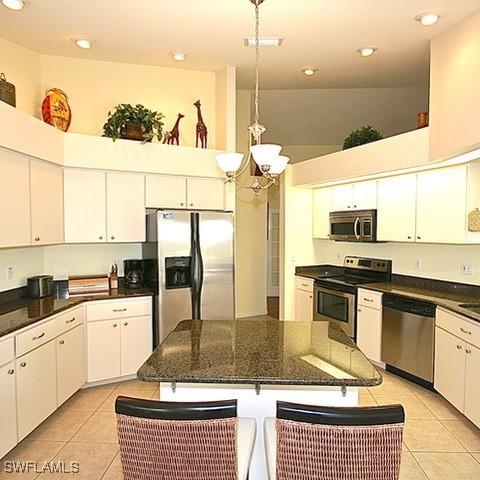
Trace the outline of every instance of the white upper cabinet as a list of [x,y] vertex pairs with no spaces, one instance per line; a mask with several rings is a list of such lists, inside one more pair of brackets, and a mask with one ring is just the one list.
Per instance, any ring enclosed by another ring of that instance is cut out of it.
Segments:
[[329,214],[331,210],[332,200],[332,188],[323,188],[314,190],[313,195],[313,238],[325,239],[329,239],[330,229]]
[[186,188],[186,177],[154,175],[147,175],[146,177],[145,190],[145,204],[147,208],[186,208],[186,199],[187,195]]
[[1,206],[0,211],[0,246],[29,245],[31,240],[30,227],[30,199],[29,176],[29,159],[23,156],[6,150],[0,149],[0,168],[2,184],[0,191],[0,202]]
[[64,239],[63,204],[63,177],[62,168],[53,164],[36,160],[30,160],[30,183],[31,205],[31,240],[33,245],[62,243]]
[[225,206],[225,185],[224,180],[212,178],[200,178],[192,177],[187,179],[187,207],[194,209],[217,210],[224,210]]
[[415,242],[416,218],[416,174],[411,174],[382,179],[378,180],[378,207],[377,230],[377,240],[382,241]]
[[91,243],[106,242],[106,185],[105,172],[92,170],[64,169],[64,197],[65,243]]
[[416,241],[428,243],[464,243],[466,239],[466,216],[467,194],[467,165],[422,172],[417,175],[417,218]]
[[373,180],[374,181],[368,181],[336,186],[332,188],[332,211],[358,210],[377,209],[377,181]]
[[146,230],[145,198],[144,175],[140,174],[107,172],[107,242],[145,242]]

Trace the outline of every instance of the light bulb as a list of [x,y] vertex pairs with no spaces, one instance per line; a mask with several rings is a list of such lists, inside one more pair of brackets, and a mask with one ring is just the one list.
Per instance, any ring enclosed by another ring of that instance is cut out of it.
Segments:
[[92,48],[94,42],[93,41],[89,39],[84,38],[82,39],[77,39],[75,40],[75,44],[80,48],[84,49],[88,49]]
[[373,47],[364,47],[358,50],[362,57],[369,57],[373,55],[376,52],[377,48]]
[[438,14],[430,13],[427,13],[419,15],[414,19],[423,25],[424,26],[430,26],[435,24],[439,20],[439,16]]
[[22,10],[25,6],[25,2],[22,0],[2,0],[2,4],[6,7],[10,9],[15,11],[19,11]]

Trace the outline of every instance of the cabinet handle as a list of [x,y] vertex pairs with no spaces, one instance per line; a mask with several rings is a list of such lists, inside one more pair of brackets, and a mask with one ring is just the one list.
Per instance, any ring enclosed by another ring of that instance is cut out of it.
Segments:
[[471,354],[473,352],[469,349],[467,349],[466,352],[467,354]]
[[309,287],[309,284],[305,283],[302,283],[302,286],[307,287]]
[[313,297],[314,296],[310,295],[309,298],[312,299]]
[[104,236],[103,238],[103,235],[101,235],[97,238],[100,240],[103,240]]
[[462,346],[460,345],[458,345],[456,346],[458,350],[461,350],[462,348]]
[[473,333],[470,331],[468,331],[460,327],[460,331],[465,334],[470,335]]
[[358,312],[360,313],[363,311],[359,308],[358,307]]
[[352,207],[357,208],[357,205],[355,205]]
[[119,325],[116,323],[114,324],[113,325],[114,329],[115,328]]
[[8,375],[13,375],[15,371],[13,370],[15,369],[9,369],[7,372]]
[[32,339],[33,341],[38,340],[45,336],[45,334],[43,331],[40,335],[36,336],[35,335]]
[[124,326],[128,326],[128,322],[124,322]]
[[418,238],[416,239],[421,240],[421,237],[419,236],[416,237]]
[[74,317],[71,319],[66,321],[66,324],[69,324],[75,321],[76,319],[76,317]]
[[26,367],[27,363],[26,365],[26,362],[21,362],[20,365],[20,367]]
[[40,237],[35,237],[35,239],[33,239],[37,242],[40,241]]
[[365,298],[364,296],[363,300],[370,303],[373,303],[373,300],[371,299]]
[[411,236],[407,236],[407,239],[412,239],[412,237]]
[[183,201],[182,203],[181,201],[180,206],[182,206],[183,208],[184,204]]
[[193,207],[195,205],[192,203],[190,203],[190,207]]
[[110,238],[111,240],[115,240],[115,236],[111,236]]
[[118,312],[123,312],[127,311],[127,308],[123,308],[119,309],[113,309],[113,312],[117,313]]
[[61,345],[62,345],[66,342],[64,340],[60,340],[59,343]]

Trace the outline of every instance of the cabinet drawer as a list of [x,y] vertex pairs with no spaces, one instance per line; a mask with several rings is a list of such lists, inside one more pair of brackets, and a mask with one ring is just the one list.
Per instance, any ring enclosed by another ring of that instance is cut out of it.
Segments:
[[439,308],[436,315],[436,325],[469,343],[480,348],[480,325],[476,325],[460,316],[443,310]]
[[309,292],[313,292],[313,288],[314,280],[312,279],[299,276],[297,276],[296,279],[296,288],[302,290],[308,291]]
[[77,326],[82,324],[84,321],[84,308],[82,305],[81,307],[69,310],[57,316],[51,321],[55,323],[55,325],[57,336]]
[[151,297],[143,297],[145,298],[110,301],[98,301],[91,304],[87,305],[87,322],[136,316],[151,315]]
[[358,289],[358,304],[361,305],[376,309],[381,309],[382,303],[382,293],[362,289]]
[[5,364],[11,362],[14,358],[14,338],[12,337],[5,340],[1,341],[0,342],[0,367]]
[[16,336],[16,356],[18,357],[23,355],[39,346],[44,344],[55,338],[58,334],[58,326],[55,320],[49,320]]

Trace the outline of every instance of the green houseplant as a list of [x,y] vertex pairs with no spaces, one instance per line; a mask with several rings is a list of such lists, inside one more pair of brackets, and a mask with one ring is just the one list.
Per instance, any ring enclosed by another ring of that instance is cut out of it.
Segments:
[[135,106],[128,104],[118,104],[113,112],[109,111],[107,120],[103,127],[104,132],[103,136],[111,138],[115,141],[120,138],[135,140],[139,140],[143,143],[151,141],[156,136],[160,142],[163,136],[163,129],[164,125],[163,121],[164,115],[159,112],[153,111],[140,104]]
[[367,125],[358,130],[354,131],[346,138],[344,142],[343,149],[344,150],[369,143],[379,140],[383,139],[382,134],[378,131],[374,129],[369,125]]

